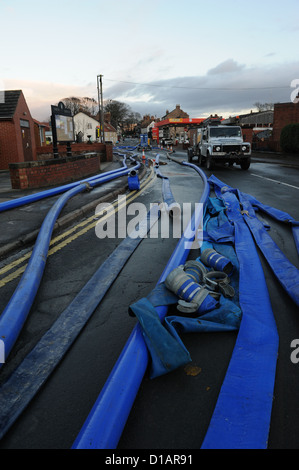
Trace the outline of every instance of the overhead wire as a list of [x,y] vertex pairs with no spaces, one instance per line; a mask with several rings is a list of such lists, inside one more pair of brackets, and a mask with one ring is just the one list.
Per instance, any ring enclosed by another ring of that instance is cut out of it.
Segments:
[[281,86],[254,87],[246,87],[242,88],[230,87],[201,87],[179,86],[174,86],[157,84],[149,83],[134,82],[128,81],[117,80],[105,78],[105,80],[119,83],[123,83],[135,85],[149,86],[165,88],[183,89],[194,90],[206,90],[233,91],[237,91],[260,90],[283,89],[290,88],[290,86],[283,85]]

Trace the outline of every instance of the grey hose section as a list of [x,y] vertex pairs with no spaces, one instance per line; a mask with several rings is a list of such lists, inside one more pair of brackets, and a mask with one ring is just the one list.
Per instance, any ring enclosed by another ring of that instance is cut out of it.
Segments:
[[121,168],[107,172],[102,174],[98,174],[86,179],[49,189],[8,201],[0,203],[0,212],[12,209],[28,204],[38,201],[42,199],[57,195],[67,191],[83,183],[91,182],[99,179],[100,178],[105,178],[110,175],[121,172],[127,168],[126,161],[126,155],[121,154],[124,156],[123,161],[123,165]]
[[[133,330],[122,352],[102,390],[87,418],[72,447],[74,449],[115,449],[117,445],[136,397],[148,364],[149,357],[140,326],[137,324]],[[190,242],[191,227],[198,226],[199,222],[199,215],[194,213],[189,224],[172,255],[157,284],[164,282],[169,273],[178,266],[185,263],[189,253],[189,249],[186,249],[186,242]],[[209,196],[210,189],[206,176],[198,167],[197,170],[204,183],[204,190],[199,202],[205,204]],[[156,310],[162,322],[167,313],[167,307],[157,307]],[[186,163],[187,166],[195,167]]]
[[[55,203],[47,215],[42,225],[31,256],[29,262],[17,287],[14,293],[0,318],[0,336],[4,342],[5,346],[5,353],[7,357],[11,351],[13,346],[19,335],[29,313],[39,287],[43,274],[46,262],[51,237],[55,223],[61,211],[68,200],[77,194],[84,191],[89,185],[93,187],[116,178],[127,175],[131,169],[127,169],[118,173],[86,183],[82,183],[63,194]],[[134,169],[137,169],[142,165],[138,162]]]

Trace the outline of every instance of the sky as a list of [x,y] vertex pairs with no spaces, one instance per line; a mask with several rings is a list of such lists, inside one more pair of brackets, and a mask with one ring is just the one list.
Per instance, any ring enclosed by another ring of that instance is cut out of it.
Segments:
[[256,111],[255,103],[289,102],[293,91],[299,88],[299,0],[251,0],[247,3],[236,0],[152,0],[148,1],[142,0],[52,0],[46,3],[35,0],[0,0],[0,90],[22,89],[33,118],[43,121],[48,119],[51,113],[51,106],[69,96],[97,98],[97,75],[103,75],[103,100],[117,100],[125,103],[142,116],[148,114],[160,118],[178,105],[193,118],[205,117],[215,113],[225,117]]

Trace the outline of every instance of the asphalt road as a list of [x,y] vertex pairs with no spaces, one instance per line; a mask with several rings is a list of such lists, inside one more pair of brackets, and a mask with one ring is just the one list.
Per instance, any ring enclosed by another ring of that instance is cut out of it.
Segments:
[[[110,373],[136,323],[136,319],[128,316],[128,308],[132,303],[148,294],[155,286],[178,241],[172,238],[158,239],[148,237],[142,241],[77,339],[41,390],[0,442],[0,449],[67,449],[71,447]],[[234,346],[237,332],[216,334],[185,334],[183,340],[191,355],[196,374],[190,374],[186,368],[181,368],[169,374],[153,380],[145,376],[118,446],[118,450],[139,449],[199,449],[205,435]],[[28,319],[8,362],[1,371],[0,382],[4,382],[10,374],[64,310],[118,244],[118,239],[98,239],[95,231],[96,215],[92,212],[84,230],[76,223],[73,230],[56,241],[48,260],[42,283]],[[261,257],[270,294],[272,306],[280,337],[279,353],[269,443],[269,449],[299,448],[299,412],[297,398],[299,387],[298,366],[290,361],[292,339],[299,338],[299,325],[297,308],[285,294]],[[214,169],[213,173],[224,182],[254,196],[263,203],[290,213],[295,219],[299,220],[298,194],[299,188],[299,170],[279,165],[253,163],[248,171],[243,171],[238,167]],[[201,180],[195,171],[161,157],[160,169],[163,175],[169,177],[172,191],[178,203],[198,203],[203,189]],[[294,265],[298,267],[298,257],[288,229],[262,216],[270,224],[272,237]],[[151,203],[161,202],[161,180],[148,173],[146,184],[134,202],[141,202],[148,208]],[[15,277],[1,287],[0,307],[2,311],[16,288],[19,278]],[[186,159],[186,153],[177,152],[174,156],[179,159]],[[26,257],[26,249],[17,256]]]

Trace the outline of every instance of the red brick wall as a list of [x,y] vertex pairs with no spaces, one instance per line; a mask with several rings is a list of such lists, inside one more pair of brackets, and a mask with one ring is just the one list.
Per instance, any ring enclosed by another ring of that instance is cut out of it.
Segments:
[[22,137],[20,125],[20,118],[29,121],[30,126],[30,130],[32,150],[32,160],[35,161],[36,159],[36,146],[34,128],[34,122],[31,115],[23,94],[21,93],[13,120],[15,124],[16,136],[17,143],[18,149],[18,159],[13,161],[24,162],[23,148]]
[[189,115],[180,108],[180,105],[176,105],[176,108],[172,111],[166,114],[167,115],[163,118],[165,119],[176,118],[189,118]]
[[0,121],[0,170],[7,170],[9,166],[9,163],[13,162],[18,161],[17,156],[18,158],[18,151],[15,130],[15,126],[12,120],[10,121]]
[[274,114],[273,133],[271,147],[274,151],[280,151],[280,135],[282,130],[286,125],[294,123],[299,123],[299,103],[294,103],[290,102],[288,103],[278,103],[274,105]]
[[242,134],[244,142],[250,142],[248,143],[252,144],[253,136],[253,129],[251,128],[242,128]]
[[9,165],[12,189],[16,189],[37,188],[54,186],[82,179],[95,174],[100,171],[100,161],[98,156],[77,156],[34,162],[14,163]]
[[[113,145],[109,144],[94,143],[90,144],[84,143],[71,143],[71,149],[72,155],[77,155],[88,152],[96,152],[100,157],[101,162],[109,161],[107,162],[113,161]],[[43,160],[43,155],[48,155],[49,157],[53,156],[53,145],[45,145],[47,146],[37,147],[36,150],[38,160]],[[58,145],[58,150],[59,156],[66,156],[67,152],[67,148],[66,145]]]
[[34,123],[24,97],[22,92],[21,93],[13,119],[9,120],[0,120],[0,170],[7,170],[10,163],[19,162],[23,162],[24,158],[21,129],[20,124],[20,119],[28,120],[30,124],[30,130],[32,149],[32,156],[33,160],[36,160],[36,148],[34,130]]
[[[42,145],[41,140],[40,131],[40,127],[35,121],[34,124],[34,130],[35,138],[36,148]],[[43,135],[44,142],[46,141],[45,132],[45,128],[43,127],[41,127],[41,131]]]

